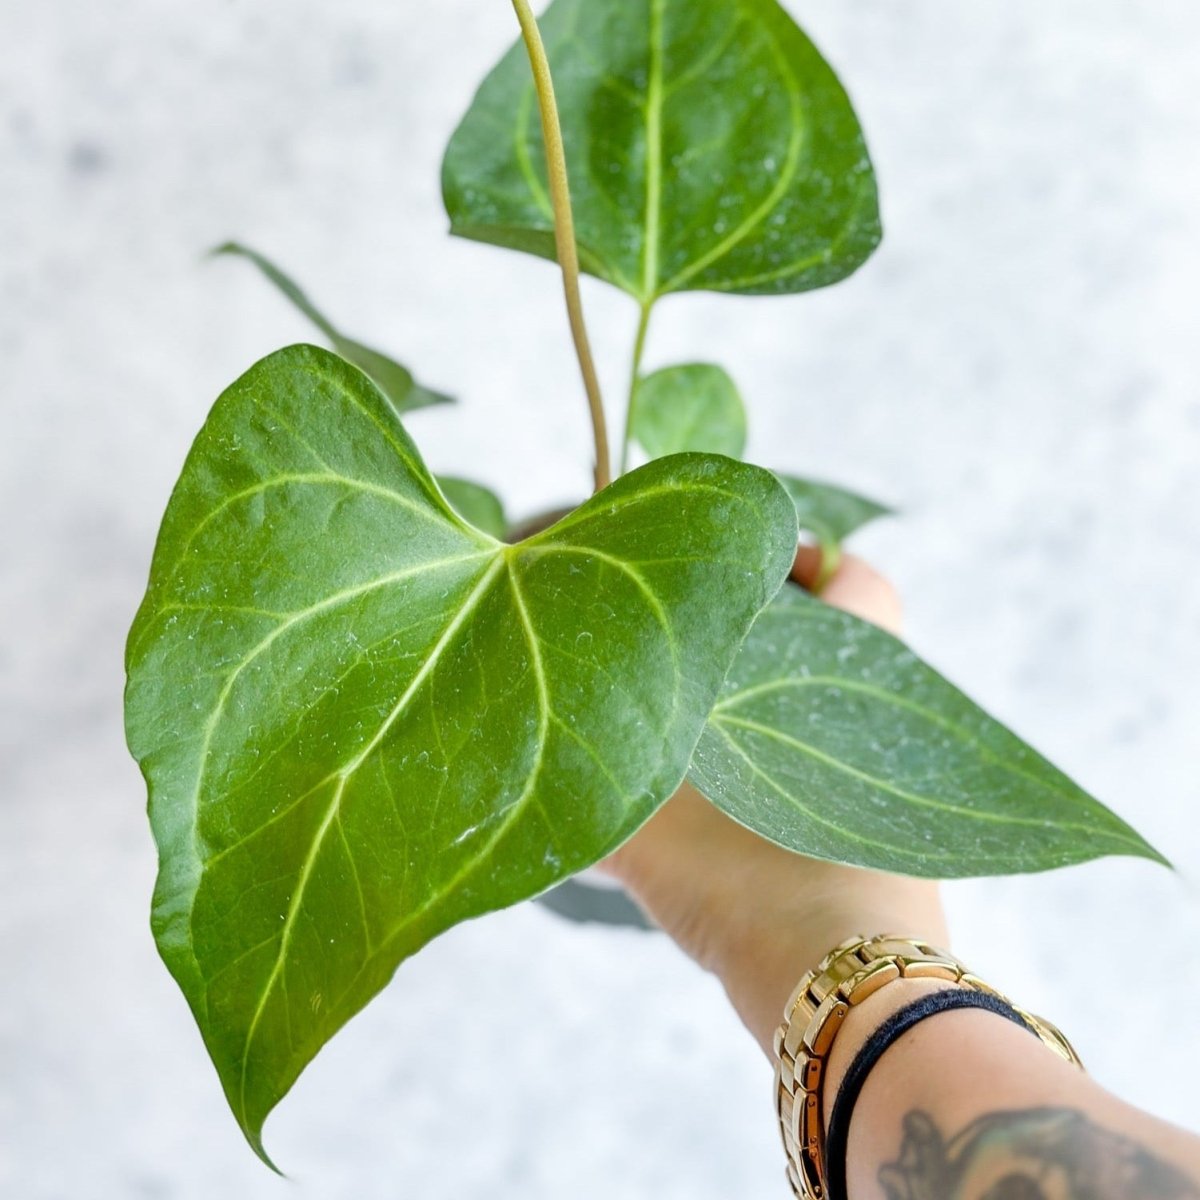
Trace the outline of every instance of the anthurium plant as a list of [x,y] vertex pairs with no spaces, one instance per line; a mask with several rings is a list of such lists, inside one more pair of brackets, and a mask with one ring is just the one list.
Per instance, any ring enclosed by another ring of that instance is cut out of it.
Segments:
[[[150,818],[160,857],[152,925],[162,957],[187,998],[242,1132],[264,1160],[263,1122],[316,1053],[423,945],[454,924],[541,894],[617,849],[687,779],[716,806],[758,834],[798,853],[910,875],[945,877],[1044,870],[1112,853],[1158,857],[1140,836],[888,634],[785,582],[801,533],[819,542],[828,575],[843,539],[885,508],[846,490],[743,461],[747,415],[735,381],[707,360],[642,372],[653,312],[674,293],[697,289],[768,297],[833,285],[863,265],[881,239],[875,176],[857,117],[834,71],[776,0],[554,0],[538,27],[524,0],[514,0],[522,36],[484,81],[446,149],[441,180],[452,234],[558,261],[596,444],[596,494],[533,536],[513,538],[499,498],[468,480],[433,477],[409,433],[447,400],[386,355],[346,336],[272,263],[238,244],[219,249],[251,259],[315,325],[330,348],[296,344],[260,360],[218,398],[187,458],[161,524],[147,591],[127,641],[127,739],[148,783]],[[632,362],[621,448],[614,468],[580,300],[581,270],[630,295]]]

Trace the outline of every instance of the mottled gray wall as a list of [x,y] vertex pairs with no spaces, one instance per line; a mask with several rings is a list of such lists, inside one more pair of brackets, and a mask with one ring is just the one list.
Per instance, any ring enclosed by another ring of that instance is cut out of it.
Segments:
[[[0,1195],[26,1200],[66,1197],[577,1197],[733,1198],[784,1195],[764,1066],[710,982],[653,937],[572,930],[530,906],[458,930],[421,955],[312,1068],[269,1128],[270,1145],[299,1187],[273,1179],[242,1145],[179,995],[158,963],[145,925],[153,865],[139,778],[120,742],[121,641],[142,586],[157,519],[188,444],[216,393],[255,358],[307,331],[243,266],[199,262],[205,247],[234,234],[275,254],[362,335],[394,349],[465,404],[411,422],[433,465],[477,474],[504,490],[518,513],[578,494],[587,482],[586,428],[551,269],[534,261],[444,239],[437,185],[439,151],[479,77],[513,33],[505,0],[172,3],[0,0],[0,672]],[[960,951],[1019,997],[1061,1021],[1102,1081],[1164,1116],[1200,1125],[1197,729],[1200,725],[1200,423],[1196,359],[1200,262],[1200,9],[1185,0],[974,0],[812,0],[795,6],[843,73],[861,110],[882,176],[888,243],[858,278],[825,294],[767,303],[698,296],[664,305],[648,361],[719,352],[754,403],[752,453],[777,464],[844,479],[896,501],[907,515],[861,543],[904,587],[915,644],[1134,822],[1180,864],[1179,878],[1134,862],[1107,862],[1046,877],[955,885],[948,895]],[[633,315],[625,300],[593,286],[587,297],[610,390],[623,380]]]

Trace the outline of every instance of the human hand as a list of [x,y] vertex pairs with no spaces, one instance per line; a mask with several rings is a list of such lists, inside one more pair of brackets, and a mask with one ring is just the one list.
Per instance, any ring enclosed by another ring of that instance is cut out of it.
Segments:
[[[854,934],[905,933],[942,945],[947,939],[937,884],[806,858],[776,846],[725,816],[686,783],[638,834],[604,863],[602,868],[621,882],[648,914],[690,956],[721,979],[739,1015],[767,1054],[786,999],[800,977],[835,945]],[[824,601],[898,633],[901,617],[899,601],[890,584],[863,561],[847,555],[821,593]],[[801,547],[791,577],[802,586],[811,586],[821,564],[818,550]]]

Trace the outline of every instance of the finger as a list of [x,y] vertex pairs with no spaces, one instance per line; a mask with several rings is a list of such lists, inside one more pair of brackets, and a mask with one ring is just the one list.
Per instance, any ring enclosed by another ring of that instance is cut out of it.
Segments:
[[812,590],[819,577],[824,556],[820,546],[801,543],[797,551],[791,573],[790,578],[807,590]]
[[829,604],[873,623],[894,634],[899,634],[902,627],[902,607],[897,593],[888,580],[859,558],[847,554],[843,559],[837,571],[821,593],[821,598]]
[[[730,844],[743,838],[758,839],[727,818],[686,783],[625,846],[598,865],[600,870],[632,885],[673,856],[679,846],[688,846],[693,858],[706,847],[716,859],[729,852]],[[901,626],[901,607],[897,593],[888,581],[860,558],[846,554],[820,595],[824,601],[897,634]],[[822,554],[818,546],[800,545],[790,577],[803,586],[810,586],[819,576]]]

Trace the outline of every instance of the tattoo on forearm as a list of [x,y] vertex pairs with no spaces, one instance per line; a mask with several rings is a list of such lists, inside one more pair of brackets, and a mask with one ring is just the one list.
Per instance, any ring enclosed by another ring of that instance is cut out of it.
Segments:
[[994,1113],[977,1119],[952,1138],[946,1139],[925,1112],[911,1111],[905,1119],[899,1160],[881,1167],[879,1181],[887,1200],[1200,1200],[1200,1186],[1181,1171],[1127,1137],[1099,1126],[1075,1109],[1037,1108],[1020,1111]]

